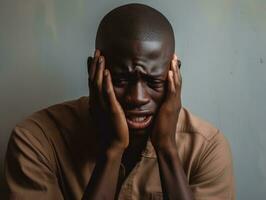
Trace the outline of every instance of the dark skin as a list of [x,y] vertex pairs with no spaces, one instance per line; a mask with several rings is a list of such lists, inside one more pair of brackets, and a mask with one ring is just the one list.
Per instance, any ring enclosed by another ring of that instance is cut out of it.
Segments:
[[[179,111],[181,107],[181,100],[180,96],[181,88],[181,77],[176,56],[172,56],[170,61],[164,58],[169,53],[167,50],[167,45],[160,41],[149,42],[128,40],[117,43],[117,49],[113,45],[111,50],[108,46],[105,50],[105,56],[97,49],[92,63],[89,63],[90,86],[91,96],[91,108],[95,109],[92,113],[96,122],[100,123],[103,129],[99,129],[99,134],[106,136],[101,138],[108,138],[103,144],[103,151],[97,162],[91,179],[84,194],[84,199],[114,199],[116,194],[119,169],[121,161],[127,166],[129,172],[139,159],[139,154],[145,146],[147,138],[150,137],[153,145],[157,154],[163,191],[165,199],[193,199],[185,174],[180,162],[174,138],[175,134]],[[152,124],[149,128],[137,130],[129,130],[126,119],[127,114],[136,110],[147,110],[154,115]],[[139,152],[133,155],[132,152]],[[106,59],[110,59],[109,64]],[[110,58],[115,58],[113,62]],[[119,74],[123,72],[121,76]]]
[[[126,176],[140,159],[140,154],[145,147],[148,138],[150,138],[157,155],[164,199],[193,199],[192,193],[187,180],[179,158],[175,141],[176,126],[181,106],[181,75],[178,67],[180,62],[174,54],[168,47],[172,44],[165,38],[156,39],[148,41],[114,34],[102,39],[108,42],[108,38],[112,38],[111,43],[105,43],[96,50],[94,57],[88,59],[89,84],[90,92],[90,109],[101,143],[101,152],[96,162],[95,168],[93,172],[82,199],[115,199],[120,189],[122,183],[118,183],[118,179],[120,164],[123,163],[126,169]],[[131,125],[128,120],[132,117],[145,115],[152,115],[150,124],[144,128],[137,128]],[[137,28],[137,30],[141,30],[141,27]],[[114,26],[113,29],[119,28]]]

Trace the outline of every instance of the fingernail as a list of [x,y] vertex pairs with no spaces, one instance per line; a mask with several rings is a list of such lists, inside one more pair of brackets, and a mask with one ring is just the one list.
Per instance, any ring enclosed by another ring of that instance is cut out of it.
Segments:
[[99,61],[99,63],[102,63],[103,62],[103,58],[104,57],[100,56]]

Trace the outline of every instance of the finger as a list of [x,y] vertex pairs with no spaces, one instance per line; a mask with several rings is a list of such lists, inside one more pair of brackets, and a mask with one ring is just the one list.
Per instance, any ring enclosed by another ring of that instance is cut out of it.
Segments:
[[117,102],[114,91],[112,82],[111,77],[111,75],[108,69],[105,69],[104,72],[104,87],[107,97],[108,105],[110,106],[110,110],[114,112],[116,111]]
[[89,76],[90,81],[91,83],[94,79],[95,71],[96,71],[96,67],[98,60],[98,59],[100,55],[100,51],[97,49],[96,49],[94,54],[94,58],[93,59],[90,67]]
[[92,57],[88,57],[87,62],[87,69],[89,76],[88,86],[89,86],[90,97],[92,98],[94,95],[93,89],[91,84],[91,80],[90,71],[92,66],[93,58]]
[[173,60],[178,60],[178,58],[176,54],[173,55]]
[[168,96],[173,96],[174,93],[175,95],[175,87],[173,77],[173,71],[170,70],[168,73]]
[[182,83],[181,70],[180,72],[181,62],[179,59],[176,54],[174,54],[173,59],[174,60],[176,61],[174,65],[175,73],[173,73],[177,75],[173,77],[175,78],[175,81],[176,87],[181,87]]
[[179,57],[175,54],[172,56],[174,57],[172,58],[177,60],[177,67],[180,68],[181,68],[181,62]]
[[101,96],[102,93],[102,87],[103,77],[103,73],[105,66],[105,61],[103,56],[100,56],[99,58],[99,62],[97,64],[95,77],[94,82],[96,83],[98,91]]
[[93,59],[90,55],[87,60],[87,73],[89,74],[92,62]]
[[173,76],[175,87],[178,87],[178,81],[179,83],[178,79],[177,64],[177,58],[175,54],[174,57],[171,63],[171,69],[173,72]]
[[178,87],[181,87],[182,85],[182,79],[181,72],[179,67],[176,67],[177,77],[177,83]]

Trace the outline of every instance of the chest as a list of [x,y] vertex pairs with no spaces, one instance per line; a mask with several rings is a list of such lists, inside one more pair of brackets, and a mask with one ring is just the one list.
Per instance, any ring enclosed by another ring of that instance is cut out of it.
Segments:
[[159,199],[157,200],[163,199],[160,179],[158,166],[157,159],[151,158],[147,158],[143,157],[134,167],[128,174],[124,166],[122,164],[120,168],[119,179],[122,183],[120,189],[118,193],[118,200],[133,200],[144,199],[142,200]]

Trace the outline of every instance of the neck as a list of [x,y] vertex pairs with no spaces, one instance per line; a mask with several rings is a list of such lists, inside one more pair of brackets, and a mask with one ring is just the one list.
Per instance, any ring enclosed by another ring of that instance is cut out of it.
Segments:
[[140,150],[144,148],[145,148],[149,135],[144,133],[138,134],[139,133],[135,134],[137,133],[131,133],[130,136],[129,141],[129,145],[127,149],[128,150],[130,151],[131,150],[135,151]]
[[126,170],[126,177],[134,167],[135,166],[137,162],[139,162],[141,157],[141,153],[144,149],[145,148],[147,143],[148,137],[142,134],[140,135],[131,134],[130,138],[130,142],[128,147],[125,151],[123,155],[122,162],[123,163]]
[[130,133],[129,144],[129,145],[125,151],[123,156],[124,160],[132,160],[133,162],[138,160],[142,151],[143,151],[146,146],[148,138],[148,135],[146,134],[136,134],[132,133],[131,135]]

